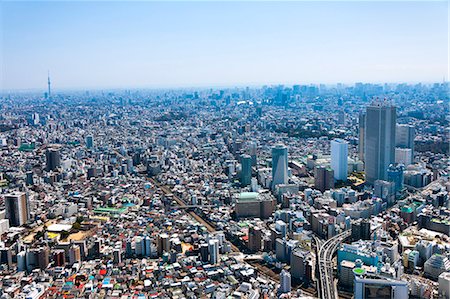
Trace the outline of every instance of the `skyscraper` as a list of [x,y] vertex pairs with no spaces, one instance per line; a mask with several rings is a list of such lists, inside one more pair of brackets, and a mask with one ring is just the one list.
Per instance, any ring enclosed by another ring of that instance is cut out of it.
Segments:
[[335,139],[331,141],[331,167],[334,172],[334,178],[338,180],[347,181],[348,165],[348,144],[345,140],[339,139]]
[[73,265],[74,263],[81,262],[81,249],[79,245],[73,244],[69,247],[69,265]]
[[241,170],[240,181],[242,186],[247,186],[251,184],[252,172],[252,160],[251,156],[244,154],[240,156],[242,169]]
[[399,164],[403,164],[405,166],[412,164],[412,160],[413,156],[412,150],[408,148],[400,148],[396,147],[395,150],[395,162]]
[[285,293],[289,293],[291,290],[291,277],[290,273],[283,269],[280,274],[280,293],[284,294]]
[[86,146],[89,150],[90,149],[92,148],[94,144],[94,140],[92,135],[88,135],[87,137],[86,135]]
[[36,126],[37,125],[40,123],[40,117],[38,113],[33,113],[31,118],[32,120],[32,124]]
[[32,185],[34,184],[33,173],[32,171],[28,171],[27,173],[26,171],[26,178],[25,180],[27,185]]
[[366,114],[366,119],[364,132],[365,134],[365,165],[366,179],[367,183],[372,184],[377,180],[387,180],[387,170],[390,164],[395,163],[395,144],[396,122],[396,107],[385,100],[374,102],[367,107]]
[[403,189],[404,179],[404,166],[401,164],[391,164],[388,169],[388,181],[390,182],[394,182],[395,186],[395,192],[398,192]]
[[60,168],[60,153],[59,149],[53,148],[49,148],[46,152],[46,169],[47,171],[51,171],[57,169],[59,166]]
[[12,263],[12,252],[11,248],[7,247],[4,247],[0,248],[0,264],[5,265],[9,268],[7,269],[12,269],[13,264]]
[[330,189],[334,188],[334,171],[330,168],[322,166],[317,166],[315,170],[314,176],[315,180],[315,189],[319,190],[323,192]]
[[256,252],[260,250],[261,250],[262,237],[262,233],[260,228],[256,226],[250,226],[248,232],[248,247],[250,251]]
[[396,146],[402,148],[408,148],[413,149],[414,145],[415,132],[414,127],[415,126],[404,124],[397,124],[396,127]]
[[415,128],[411,125],[403,124],[399,124],[397,125],[396,126],[396,147],[403,149],[410,149],[410,155],[409,159],[412,161],[414,157],[414,148]]
[[281,184],[288,184],[288,150],[286,146],[279,144],[272,148],[272,189],[274,189],[276,185]]
[[113,251],[113,262],[114,264],[118,264],[122,262],[122,253],[120,248],[115,248]]
[[345,112],[341,110],[341,111],[338,112],[338,124],[343,125],[345,124]]
[[18,192],[5,195],[6,218],[9,219],[11,226],[20,226],[24,224],[28,221],[29,217],[29,209],[27,197],[26,193],[22,192]]
[[170,248],[170,239],[168,234],[164,233],[163,233],[158,236],[158,239],[157,250],[159,256],[163,254],[163,252],[169,252]]
[[250,142],[249,147],[249,155],[251,156],[252,162],[252,166],[256,166],[257,162],[257,146],[256,142]]
[[209,260],[211,264],[217,264],[219,260],[219,240],[215,239],[211,239],[208,243],[208,247],[210,258]]
[[370,222],[368,219],[357,219],[351,223],[351,239],[352,241],[365,240],[370,240],[371,236],[371,232],[370,227],[371,227]]
[[[142,237],[138,236],[135,239],[135,254],[138,256],[143,256],[145,252],[145,250],[143,247]],[[162,252],[162,246],[160,246],[158,248],[158,253],[159,251],[161,256]],[[160,243],[158,243],[158,245],[162,244]]]
[[151,256],[152,253],[151,250],[152,241],[150,237],[148,236],[147,235],[144,239],[144,245],[145,245],[143,249],[145,250],[145,256]]
[[361,113],[359,116],[359,121],[358,125],[359,129],[359,133],[358,152],[358,156],[360,160],[364,162],[364,151],[365,131],[365,123],[366,115],[365,113]]

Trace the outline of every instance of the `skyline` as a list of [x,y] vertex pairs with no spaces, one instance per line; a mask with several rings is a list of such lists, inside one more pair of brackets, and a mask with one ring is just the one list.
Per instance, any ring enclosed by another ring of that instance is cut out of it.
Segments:
[[[55,97],[18,94],[2,97],[0,113],[0,218],[0,288],[6,297],[25,293],[27,298],[73,296],[77,298],[237,298],[305,298],[338,299],[340,295],[362,299],[362,292],[377,291],[380,298],[393,293],[392,299],[443,297],[450,284],[450,229],[449,104],[448,83],[429,86],[403,85],[391,88],[363,84],[334,89],[307,86],[243,89],[137,92],[60,93]],[[391,99],[373,102],[370,98]]]
[[120,0],[0,0],[0,298],[119,298],[123,299],[178,298],[311,298],[326,299],[376,297],[397,299],[420,298],[450,298],[450,163],[449,0],[428,2],[336,1],[184,1]]
[[431,2],[174,2],[134,2],[130,3],[116,2],[2,2],[2,91],[15,90],[45,90],[48,69],[52,80],[52,90],[97,89],[135,89],[244,86],[283,84],[339,83],[350,84],[357,82],[384,83],[427,83],[448,81],[448,1]]

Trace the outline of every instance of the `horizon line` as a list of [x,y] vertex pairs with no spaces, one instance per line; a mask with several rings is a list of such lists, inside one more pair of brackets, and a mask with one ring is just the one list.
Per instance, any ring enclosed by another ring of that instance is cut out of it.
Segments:
[[[443,81],[384,81],[386,82],[378,81],[365,81],[343,82],[318,82],[296,83],[291,82],[251,83],[221,84],[201,84],[179,85],[164,85],[123,87],[116,86],[104,87],[100,86],[94,87],[70,87],[52,88],[52,91],[58,91],[62,92],[73,91],[86,91],[117,90],[172,90],[195,89],[197,88],[202,89],[216,89],[223,88],[227,89],[252,87],[250,88],[261,88],[265,86],[293,86],[297,85],[304,86],[318,86],[322,85],[329,86],[335,86],[339,85],[348,86],[353,86],[359,83],[365,84],[382,85],[396,85],[403,84],[412,85],[421,84],[425,85],[442,84],[449,83],[444,76]],[[42,87],[42,88],[33,87],[31,88],[22,88],[0,89],[0,94],[36,92],[46,92],[47,88]]]

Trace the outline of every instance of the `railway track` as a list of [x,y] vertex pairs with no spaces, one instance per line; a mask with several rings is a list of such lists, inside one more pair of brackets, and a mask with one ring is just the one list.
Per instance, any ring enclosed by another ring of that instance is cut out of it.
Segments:
[[[250,263],[244,262],[256,268],[259,274],[276,282],[279,283],[280,279],[278,274],[274,272],[269,268],[261,264],[254,262],[255,263]],[[188,204],[183,200],[171,192],[171,190],[154,179],[149,177],[148,180],[156,186],[165,194],[172,194],[174,200],[181,206],[187,206]],[[206,227],[207,230],[212,233],[216,232],[217,230],[214,224],[212,224],[204,219],[194,211],[187,211],[188,214],[194,219]],[[237,246],[230,242],[232,251],[238,253],[242,253]],[[305,294],[311,296],[315,296],[315,294],[310,292],[303,289],[299,289]]]

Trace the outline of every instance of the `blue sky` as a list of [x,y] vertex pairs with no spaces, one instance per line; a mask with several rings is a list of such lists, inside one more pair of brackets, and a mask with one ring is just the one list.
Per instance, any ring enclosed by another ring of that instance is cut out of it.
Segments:
[[71,2],[59,1],[1,2],[1,26],[2,90],[45,88],[47,71],[50,70],[54,89],[79,88],[119,88],[254,85],[264,84],[381,82],[439,82],[448,77],[448,2],[225,2],[93,2],[89,1]]

